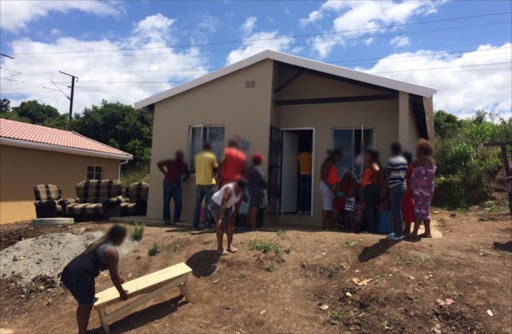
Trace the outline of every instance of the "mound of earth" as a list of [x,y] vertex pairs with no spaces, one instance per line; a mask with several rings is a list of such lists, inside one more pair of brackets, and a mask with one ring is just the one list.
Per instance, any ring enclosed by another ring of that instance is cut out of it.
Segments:
[[[87,246],[103,235],[101,231],[87,232],[81,235],[77,235],[69,233],[55,233],[43,235],[35,238],[26,239],[0,251],[0,271],[4,280],[13,277],[18,278],[18,283],[25,285],[29,283],[36,277],[46,277],[50,280],[57,281],[58,276],[62,271],[66,264],[79,254],[84,251]],[[119,250],[121,256],[129,252],[136,243],[128,238]]]

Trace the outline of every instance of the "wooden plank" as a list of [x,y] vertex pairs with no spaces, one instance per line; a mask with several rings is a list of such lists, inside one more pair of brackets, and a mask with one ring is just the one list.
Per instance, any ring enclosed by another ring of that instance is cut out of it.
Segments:
[[161,295],[166,292],[172,288],[176,287],[187,281],[188,277],[186,276],[182,276],[167,284],[143,296],[138,299],[106,316],[105,320],[107,323],[111,323],[116,320],[124,317],[128,315],[131,311],[140,306]]
[[314,104],[335,103],[358,102],[371,101],[396,99],[397,95],[393,93],[391,94],[386,94],[368,95],[356,96],[334,97],[316,98],[300,99],[278,100],[274,101],[276,105],[295,105]]
[[[173,280],[178,277],[186,275],[192,272],[192,269],[184,263],[181,263],[176,265],[163,269],[127,282],[123,284],[123,288],[128,291],[128,296],[130,297],[150,291]],[[96,295],[97,300],[95,304],[95,308],[100,308],[117,303],[120,299],[119,293],[115,287],[112,287],[97,294]]]
[[98,314],[100,321],[100,322],[106,334],[110,333],[109,332],[109,327],[108,322],[106,318],[106,315],[104,309],[100,309],[98,310]]

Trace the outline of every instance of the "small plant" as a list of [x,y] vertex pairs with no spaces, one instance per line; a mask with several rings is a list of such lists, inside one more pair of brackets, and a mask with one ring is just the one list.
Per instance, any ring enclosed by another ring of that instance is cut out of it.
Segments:
[[280,230],[277,232],[278,237],[279,236],[284,236],[286,233],[286,231]]
[[390,254],[392,253],[391,249],[387,249],[386,248],[385,253]]
[[358,242],[345,241],[347,242],[344,242],[345,247],[352,247]]
[[386,281],[394,282],[395,281],[395,277],[391,274],[390,274],[386,276]]
[[240,273],[237,277],[238,279],[242,279],[247,278],[247,275],[242,273]]
[[379,283],[380,283],[381,279],[380,275],[378,275],[374,278],[374,282]]
[[429,256],[425,254],[424,253],[421,257],[421,260],[423,263],[429,260],[430,260]]
[[267,242],[255,241],[251,241],[249,247],[250,245],[250,250],[260,251],[264,253],[268,253],[272,251],[276,248],[278,249],[278,248]]
[[160,253],[160,248],[159,246],[156,242],[152,244],[154,245],[149,249],[148,254],[150,256],[155,256]]
[[133,253],[137,253],[138,251],[138,249],[134,249],[133,252]]
[[144,224],[139,224],[139,223],[135,221],[134,223],[134,227],[135,228],[131,229],[131,236],[133,240],[139,241],[142,239],[144,232]]
[[339,309],[335,309],[330,312],[330,318],[334,320],[341,320],[341,313]]
[[140,254],[139,256],[136,257],[136,260],[140,260],[141,258]]
[[265,267],[265,271],[269,272],[273,272],[274,270],[274,266],[271,264]]
[[496,213],[500,212],[505,211],[505,207],[499,206],[493,201],[488,201],[484,203],[485,208],[484,210],[488,213]]
[[283,253],[290,254],[290,249],[287,249],[283,251],[285,252]]

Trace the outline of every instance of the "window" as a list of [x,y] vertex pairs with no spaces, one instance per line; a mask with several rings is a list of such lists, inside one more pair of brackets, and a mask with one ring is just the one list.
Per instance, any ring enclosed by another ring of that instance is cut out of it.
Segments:
[[358,180],[360,179],[362,174],[362,154],[365,150],[373,148],[374,144],[374,129],[363,126],[359,129],[337,129],[333,130],[333,148],[341,150],[343,154],[343,158],[336,164],[340,178],[345,170],[350,170]]
[[190,171],[193,175],[195,172],[195,155],[202,151],[202,147],[204,143],[209,142],[212,146],[212,151],[216,156],[218,161],[222,157],[224,146],[224,136],[225,130],[223,126],[209,126],[197,125],[190,128]]
[[88,166],[87,171],[87,179],[101,180],[102,178],[102,167],[100,166]]

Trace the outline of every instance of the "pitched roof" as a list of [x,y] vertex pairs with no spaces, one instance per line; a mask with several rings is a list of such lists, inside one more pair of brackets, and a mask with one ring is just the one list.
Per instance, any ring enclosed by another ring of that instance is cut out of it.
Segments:
[[140,109],[188,90],[219,78],[264,60],[268,59],[320,72],[354,80],[375,85],[425,97],[429,97],[436,93],[436,89],[371,74],[342,67],[291,55],[270,50],[266,50],[240,61],[170,89],[135,103],[135,108]]
[[61,151],[82,155],[96,156],[115,159],[125,160],[134,158],[130,154],[81,135],[75,132],[63,130],[0,118],[0,144],[28,147],[38,149]]

